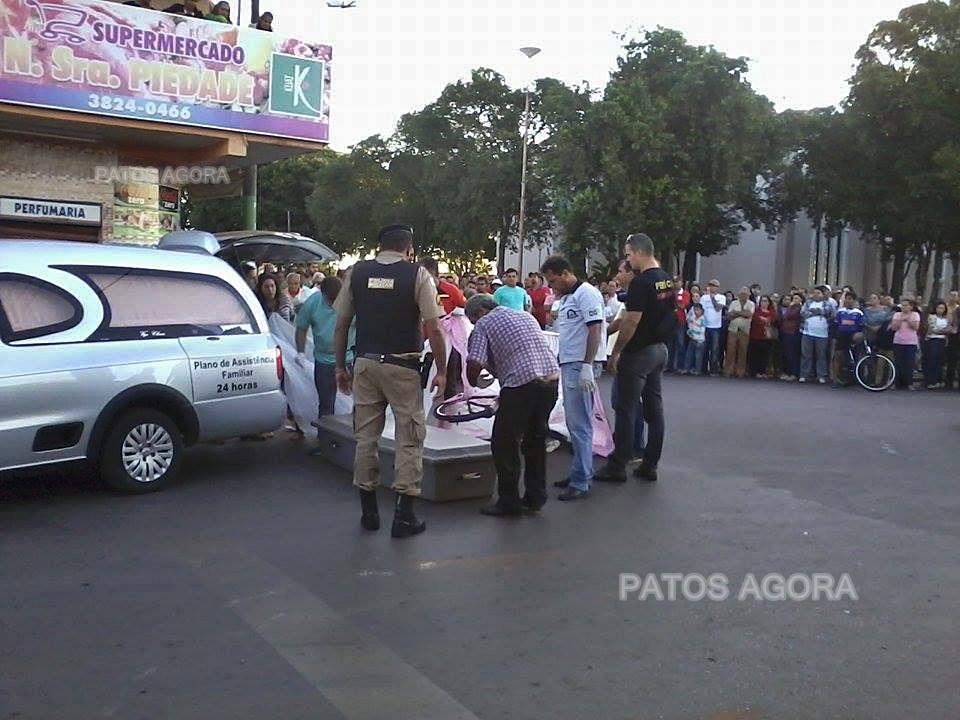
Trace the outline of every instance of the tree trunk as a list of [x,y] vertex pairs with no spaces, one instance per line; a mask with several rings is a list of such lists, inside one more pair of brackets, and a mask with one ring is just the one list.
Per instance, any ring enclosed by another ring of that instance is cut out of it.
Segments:
[[956,290],[960,289],[960,251],[955,251],[950,253],[951,263],[951,279],[950,290]]
[[672,252],[663,253],[663,255],[660,260],[662,269],[666,272],[672,275],[674,274],[673,266],[674,264],[674,258]]
[[502,219],[501,228],[498,239],[497,252],[497,272],[498,276],[502,276],[505,270],[505,256],[507,249],[512,217],[504,216]]
[[684,281],[688,281],[692,282],[696,280],[697,264],[697,252],[693,249],[684,250],[683,267],[682,273]]
[[881,293],[885,294],[889,292],[889,254],[886,247],[882,247],[880,260],[881,266],[881,274],[880,279],[881,289]]
[[822,254],[821,250],[822,232],[822,227],[823,219],[821,214],[818,219],[815,236],[815,256],[814,275],[813,279],[814,285],[819,285],[821,282],[821,258]]
[[938,246],[934,252],[933,263],[933,283],[931,293],[931,301],[942,297],[942,278],[944,267],[944,252],[942,248]]
[[892,279],[890,290],[890,294],[897,300],[902,293],[904,280],[906,273],[906,243],[899,239],[894,239],[893,256]]
[[915,272],[915,294],[927,300],[926,291],[930,265],[930,252],[925,244],[919,247],[919,250]]

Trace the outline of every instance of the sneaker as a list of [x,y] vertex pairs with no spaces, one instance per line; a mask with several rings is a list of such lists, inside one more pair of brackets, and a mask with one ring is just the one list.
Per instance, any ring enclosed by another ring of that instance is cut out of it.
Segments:
[[557,450],[560,446],[561,442],[555,438],[548,438],[545,444],[545,450],[547,453],[551,453]]
[[563,501],[572,501],[586,498],[590,492],[571,487],[567,487],[563,492],[558,495],[558,500]]
[[788,381],[792,379],[788,374],[783,374],[778,378],[782,381]]
[[827,384],[827,382],[828,382],[826,378],[818,378],[818,383],[822,385]]
[[806,383],[808,379],[805,377],[799,377],[798,380],[799,383]]

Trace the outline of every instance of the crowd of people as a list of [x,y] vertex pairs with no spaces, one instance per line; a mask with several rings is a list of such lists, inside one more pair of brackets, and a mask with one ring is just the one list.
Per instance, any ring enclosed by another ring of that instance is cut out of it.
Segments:
[[[829,285],[765,292],[758,283],[723,292],[716,278],[703,285],[675,277],[677,327],[669,346],[668,374],[758,378],[846,386],[852,382],[848,351],[862,352],[865,342],[894,361],[899,389],[960,389],[960,291],[951,290],[946,297],[927,303],[921,297],[905,295],[898,299],[877,292],[860,297],[850,285],[835,290]],[[502,276],[472,275],[460,278],[448,273],[442,279],[459,287],[467,300],[477,294],[491,294],[500,305],[530,312],[544,330],[553,330],[558,302],[540,272],[529,272],[521,286],[516,270],[508,269]],[[611,352],[616,338],[614,320],[623,312],[625,295],[634,273],[622,263],[615,278],[600,284],[609,332],[606,349]]]
[[[826,384],[836,388],[852,384],[849,350],[862,351],[865,342],[895,362],[898,389],[960,389],[960,291],[952,290],[944,298],[925,303],[922,297],[905,295],[898,300],[876,292],[860,297],[851,286],[834,289],[827,285],[765,293],[759,283],[721,292],[719,280],[712,279],[704,285],[675,278],[677,323],[674,337],[668,343],[667,374],[753,378]],[[428,268],[435,279],[446,314],[476,295],[491,295],[498,305],[531,313],[543,330],[555,330],[560,301],[540,271],[529,272],[522,282],[516,269],[509,268],[500,276],[439,274],[435,262]],[[259,269],[252,263],[243,270],[267,313],[277,312],[291,323],[306,300],[319,289],[326,275],[316,266],[295,266],[282,273],[269,263]],[[622,262],[616,277],[598,286],[603,298],[606,329],[600,360],[605,362],[616,341],[617,318],[623,314],[626,291],[634,273]]]
[[[670,344],[669,373],[734,377],[747,377],[828,384],[835,388],[851,384],[850,352],[861,353],[866,343],[895,362],[898,389],[952,389],[957,381],[960,356],[960,292],[955,291],[926,305],[921,297],[904,295],[897,302],[892,296],[873,293],[861,298],[850,285],[835,290],[828,285],[766,293],[757,283],[721,293],[718,280],[710,280],[704,289],[697,283],[682,283],[674,279],[679,289],[676,302],[677,330]],[[922,369],[922,379],[915,372]]]

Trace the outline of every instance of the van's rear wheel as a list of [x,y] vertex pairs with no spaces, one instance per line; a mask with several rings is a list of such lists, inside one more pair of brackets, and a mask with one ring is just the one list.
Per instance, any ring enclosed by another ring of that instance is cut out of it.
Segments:
[[145,493],[159,490],[175,476],[179,468],[183,445],[180,429],[170,418],[161,412],[150,409],[137,409],[125,413],[115,421],[106,437],[100,458],[100,475],[106,484],[117,490],[129,493]]

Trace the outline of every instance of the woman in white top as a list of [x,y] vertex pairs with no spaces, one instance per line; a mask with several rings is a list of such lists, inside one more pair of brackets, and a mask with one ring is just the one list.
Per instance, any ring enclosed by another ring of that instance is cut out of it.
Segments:
[[928,390],[943,388],[943,370],[947,333],[950,323],[947,305],[943,300],[936,300],[933,306],[933,311],[928,315],[926,336],[923,353],[924,377],[925,383]]

